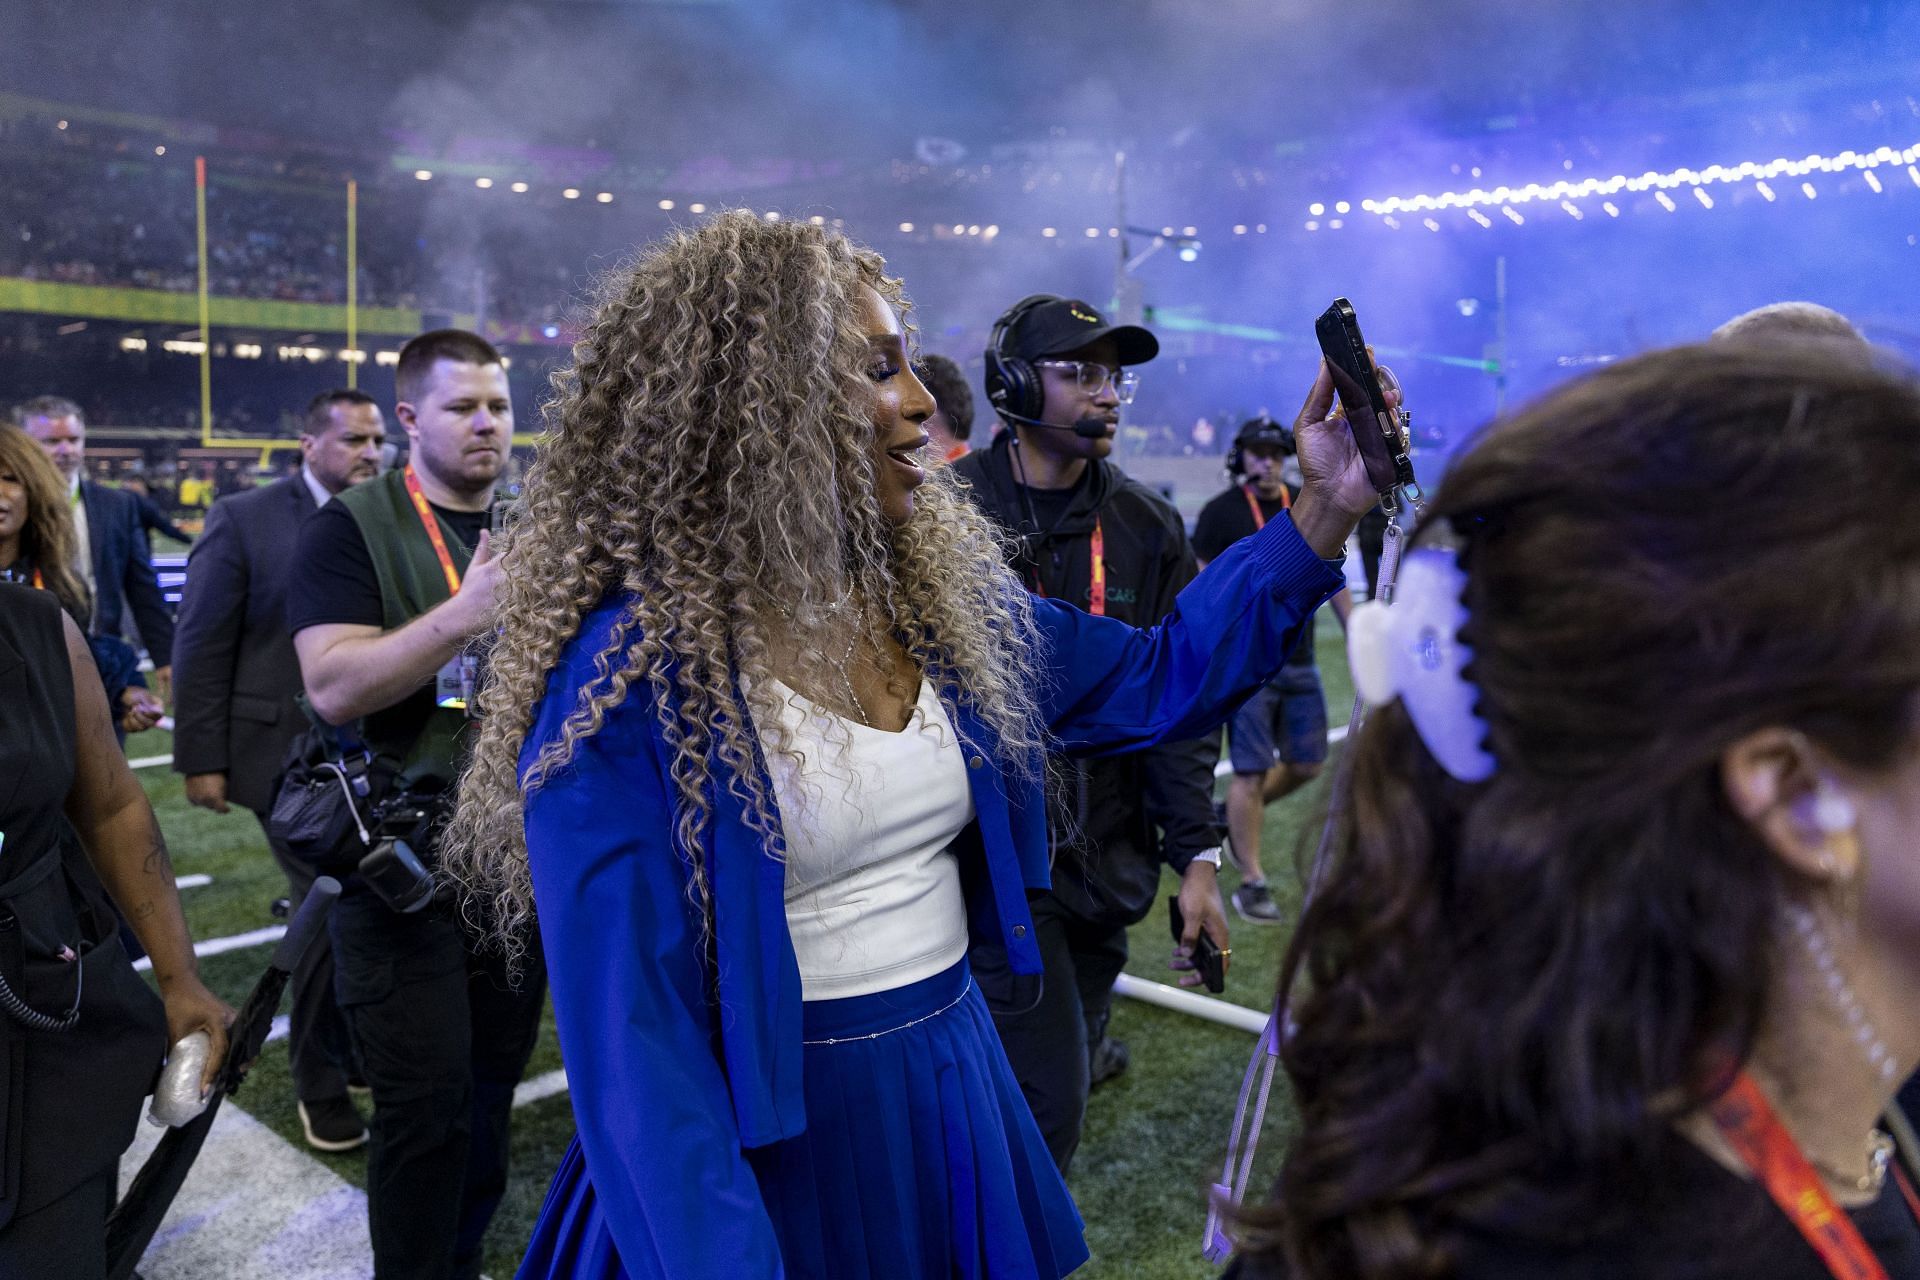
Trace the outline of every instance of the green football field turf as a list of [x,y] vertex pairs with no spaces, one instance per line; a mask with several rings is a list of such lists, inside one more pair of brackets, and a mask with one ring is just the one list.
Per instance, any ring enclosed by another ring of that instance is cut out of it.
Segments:
[[[1194,1280],[1214,1273],[1199,1255],[1206,1185],[1218,1176],[1236,1095],[1255,1037],[1244,1032],[1125,999],[1116,999],[1111,1032],[1131,1047],[1128,1072],[1095,1092],[1069,1183],[1086,1222],[1092,1261],[1075,1275],[1094,1280]],[[171,848],[178,875],[209,874],[213,883],[181,892],[193,935],[200,940],[241,934],[273,923],[269,906],[286,888],[253,818],[241,810],[222,817],[186,805],[179,777],[162,766],[139,770]],[[497,1280],[511,1275],[574,1124],[567,1097],[563,1094],[522,1107],[514,1115],[512,1184],[490,1231],[487,1271]],[[364,1185],[364,1153],[330,1156],[308,1150],[301,1137],[283,1040],[269,1045],[234,1101],[285,1138],[356,1185]],[[1262,860],[1289,920],[1297,903],[1296,860],[1304,857],[1324,803],[1324,783],[1315,783],[1269,808]],[[1261,1010],[1269,1005],[1287,926],[1255,928],[1231,914],[1233,967],[1225,998]],[[264,966],[268,949],[258,947],[205,958],[201,969],[211,988],[236,1006]],[[1165,913],[1158,908],[1132,931],[1128,972],[1151,981],[1170,981]],[[1316,631],[1331,723],[1344,726],[1351,698],[1340,629],[1325,619]],[[1277,1086],[1254,1186],[1265,1188],[1294,1117],[1282,1085]],[[550,1015],[527,1075],[549,1072],[561,1064]],[[151,730],[128,740],[129,757],[166,755],[172,746],[166,733]],[[1239,882],[1230,866],[1222,874],[1223,893]],[[1177,892],[1177,882],[1167,873],[1162,897]]]

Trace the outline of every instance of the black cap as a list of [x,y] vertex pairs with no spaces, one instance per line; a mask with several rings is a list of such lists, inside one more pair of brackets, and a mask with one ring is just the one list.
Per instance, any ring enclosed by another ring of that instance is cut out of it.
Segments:
[[1294,436],[1291,430],[1270,418],[1262,416],[1251,419],[1242,424],[1235,437],[1234,444],[1242,448],[1261,445],[1273,447],[1290,454],[1295,450]]
[[1111,325],[1096,308],[1083,301],[1063,298],[1039,303],[1026,312],[1006,341],[1007,354],[1028,360],[1074,352],[1104,337],[1115,340],[1120,365],[1136,365],[1152,360],[1159,352],[1159,342],[1149,330],[1135,325]]

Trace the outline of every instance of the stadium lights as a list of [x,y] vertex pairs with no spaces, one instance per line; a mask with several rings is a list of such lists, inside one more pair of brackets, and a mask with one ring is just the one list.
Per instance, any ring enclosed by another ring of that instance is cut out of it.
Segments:
[[596,199],[599,203],[606,204],[612,203],[614,198],[612,193],[603,191],[596,196]]
[[696,202],[688,206],[690,212],[697,215],[706,213],[707,206],[703,203]]
[[1811,200],[1817,198],[1817,190],[1811,182],[1803,182],[1800,187],[1807,199]]
[[430,180],[433,176],[432,171],[424,168],[415,171],[413,176],[418,180],[423,181]]
[[480,177],[475,179],[475,186],[480,189],[490,189],[493,185],[493,180],[489,177]]
[[1583,220],[1583,215],[1580,209],[1570,201],[1561,201],[1561,207],[1571,217],[1576,220]]
[[1705,209],[1712,209],[1715,203],[1711,195],[1703,189],[1699,188],[1694,188],[1693,193],[1695,197]]
[[511,184],[511,191],[515,193],[526,193],[529,189],[529,184],[523,181],[517,181]]
[[1044,238],[1054,238],[1058,236],[1057,228],[1050,226],[1043,227],[1041,233]]
[[675,207],[675,202],[670,199],[661,199],[658,203],[658,207],[663,211],[672,211]]
[[1810,154],[1798,160],[1778,158],[1766,162],[1748,161],[1733,165],[1711,165],[1699,170],[1688,168],[1553,182],[1388,197],[1360,201],[1360,208],[1375,215],[1450,209],[1473,209],[1647,191],[1663,192],[1676,187],[1696,188],[1822,173],[1866,172],[1889,165],[1913,165],[1920,160],[1920,144],[1898,150],[1887,145],[1868,151],[1845,150],[1833,155]]
[[1245,235],[1248,230],[1247,224],[1235,224],[1233,228],[1233,234],[1237,236]]
[[148,348],[148,341],[142,337],[123,337],[119,343],[119,347],[123,352],[140,353],[145,352]]
[[157,156],[164,156],[166,153],[166,147],[163,145],[156,145],[153,153]]
[[1759,181],[1755,183],[1755,187],[1758,192],[1764,199],[1770,203],[1774,202],[1777,199],[1775,193],[1769,184],[1764,181]]
[[382,350],[375,353],[374,359],[377,366],[388,367],[397,366],[399,359],[399,352],[395,350]]
[[1675,211],[1676,207],[1675,203],[1665,191],[1656,191],[1655,198],[1658,203],[1670,213]]
[[1467,211],[1470,218],[1484,228],[1491,228],[1492,224],[1490,219],[1477,208],[1472,208]]
[[1432,232],[1437,232],[1441,229],[1439,223],[1431,217],[1427,217],[1422,220],[1423,225]]
[[911,234],[915,228],[913,222],[903,222],[899,224],[899,231],[904,234]]
[[1880,180],[1876,174],[1870,170],[1863,173],[1863,177],[1867,184],[1874,192],[1879,193],[1883,192],[1884,188]]

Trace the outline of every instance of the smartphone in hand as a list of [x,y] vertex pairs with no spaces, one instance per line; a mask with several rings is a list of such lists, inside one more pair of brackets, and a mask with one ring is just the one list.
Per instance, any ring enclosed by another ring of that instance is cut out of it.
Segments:
[[1409,442],[1396,412],[1388,406],[1379,378],[1350,301],[1338,297],[1315,322],[1316,336],[1329,365],[1338,398],[1375,490],[1385,495],[1398,486],[1412,486],[1416,481],[1408,452]]
[[[1198,934],[1191,956],[1195,971],[1199,974],[1206,989],[1215,994],[1223,993],[1225,984],[1225,966],[1223,952],[1203,928]],[[1185,933],[1183,914],[1176,896],[1167,899],[1172,937],[1177,946]]]

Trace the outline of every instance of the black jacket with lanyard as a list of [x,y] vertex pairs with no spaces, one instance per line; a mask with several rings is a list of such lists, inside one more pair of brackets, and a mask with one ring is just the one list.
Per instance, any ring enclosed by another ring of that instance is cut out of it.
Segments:
[[[955,472],[970,485],[975,503],[1021,542],[1010,563],[1031,591],[1142,627],[1155,624],[1172,612],[1177,596],[1198,571],[1180,516],[1170,503],[1105,460],[1090,461],[1064,512],[1046,528],[1040,528],[1015,470],[1013,433],[1004,431],[988,449],[974,451],[954,464]],[[1161,860],[1182,874],[1198,852],[1220,845],[1211,802],[1218,743],[1198,740],[1164,744],[1136,754],[1097,760],[1053,759],[1055,778],[1049,788],[1049,822],[1054,864],[1054,895],[1076,914],[1101,923],[1130,924],[1146,916],[1157,894]]]

